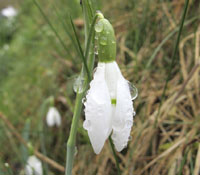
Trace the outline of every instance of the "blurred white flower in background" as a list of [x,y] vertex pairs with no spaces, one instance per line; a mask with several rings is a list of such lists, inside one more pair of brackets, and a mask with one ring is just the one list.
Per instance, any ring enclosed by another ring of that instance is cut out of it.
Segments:
[[51,127],[55,126],[59,127],[61,124],[61,117],[58,111],[55,107],[50,107],[46,117],[46,121],[48,126]]
[[1,14],[6,17],[10,18],[16,16],[17,14],[17,10],[11,6],[9,6],[1,10]]
[[42,165],[41,161],[35,156],[33,155],[29,157],[27,161],[27,163],[25,169],[25,175],[43,175]]

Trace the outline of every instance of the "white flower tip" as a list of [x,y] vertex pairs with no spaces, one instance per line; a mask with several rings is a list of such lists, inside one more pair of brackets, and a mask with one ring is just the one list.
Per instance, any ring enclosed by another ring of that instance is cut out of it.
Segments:
[[124,145],[119,144],[121,145],[115,145],[115,149],[119,152],[121,152],[127,145],[127,144],[123,146]]
[[125,138],[119,138],[120,133],[119,135],[118,133],[118,138],[116,139],[115,140],[112,136],[112,139],[114,143],[114,145],[117,151],[120,152],[125,148],[127,147],[130,135],[128,138],[124,135]]
[[59,127],[61,124],[61,117],[58,111],[55,107],[50,107],[46,117],[46,121],[48,126],[51,127],[55,126]]
[[93,134],[89,133],[90,140],[94,151],[96,153],[94,154],[99,154],[101,151],[104,145],[106,138],[102,136],[100,136],[97,134],[95,138],[94,134],[92,137],[91,135]]
[[28,175],[43,175],[42,169],[42,165],[41,161],[35,156],[33,155],[29,157],[27,161],[27,163],[25,169],[25,174]]
[[95,154],[99,154],[100,153],[102,149],[104,144],[103,145],[99,146],[101,145],[97,145],[93,146],[93,151],[94,149]]

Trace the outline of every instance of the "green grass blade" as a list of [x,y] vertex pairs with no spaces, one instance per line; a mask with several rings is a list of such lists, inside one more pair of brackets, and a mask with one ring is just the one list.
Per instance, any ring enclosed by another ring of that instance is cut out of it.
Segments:
[[84,56],[83,50],[82,50],[80,42],[78,38],[78,35],[77,35],[75,27],[71,17],[70,15],[70,20],[74,33],[78,46],[81,59],[82,59],[85,70],[86,70],[87,76],[90,82],[91,78],[91,76],[89,71],[86,59]]
[[94,15],[91,5],[92,4],[88,1],[90,0],[85,0],[83,1],[82,2],[82,8],[84,16],[85,26],[85,45],[87,45],[86,41],[87,41],[88,38],[90,25],[92,21]]
[[190,158],[190,171],[191,175],[194,175],[194,164],[192,156]]
[[[92,65],[91,67],[92,63],[91,60],[87,57],[89,57],[89,53],[91,45],[91,43],[94,38],[94,31],[95,33],[94,28],[98,15],[95,15],[95,16],[92,22],[92,25],[91,25],[88,37],[86,45],[85,58],[87,61],[88,59],[88,67],[91,68],[93,68],[92,67]],[[91,69],[90,70],[91,73]]]
[[182,159],[179,171],[178,175],[182,175],[184,171],[184,166],[187,160],[188,150],[184,155],[183,159]]

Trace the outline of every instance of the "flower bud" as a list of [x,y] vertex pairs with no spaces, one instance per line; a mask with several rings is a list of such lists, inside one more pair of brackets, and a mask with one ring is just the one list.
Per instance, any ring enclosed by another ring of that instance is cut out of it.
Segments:
[[96,35],[98,48],[98,57],[100,62],[110,62],[115,61],[116,57],[116,41],[113,27],[112,26],[108,20],[104,18],[101,18],[97,23],[95,26]]

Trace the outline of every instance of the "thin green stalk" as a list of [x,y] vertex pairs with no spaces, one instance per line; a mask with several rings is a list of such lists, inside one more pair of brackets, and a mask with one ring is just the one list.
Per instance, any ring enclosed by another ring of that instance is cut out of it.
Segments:
[[85,24],[85,48],[87,44],[87,41],[89,33],[90,25],[92,22],[92,20],[94,16],[93,11],[91,10],[92,8],[89,2],[87,1],[89,0],[83,0],[82,3],[82,7],[83,13]]
[[178,175],[182,175],[184,171],[184,166],[187,160],[188,150],[184,155],[183,159],[182,159],[179,171]]
[[83,98],[85,93],[83,92],[81,93],[77,93],[76,99],[74,112],[73,117],[70,133],[70,135],[68,139],[67,146],[67,155],[66,168],[65,175],[71,175],[72,173],[73,163],[74,159],[75,149],[76,135],[79,121],[82,108],[82,98]]
[[189,162],[190,166],[190,171],[191,175],[194,175],[194,165],[192,155],[190,158],[190,164]]
[[[40,112],[40,121],[41,121],[39,125],[38,130],[41,131],[39,134],[41,146],[41,150],[43,154],[43,155],[47,156],[46,143],[46,127],[43,122],[43,115],[44,117],[47,109],[47,105],[49,105],[50,101],[48,98],[47,100],[45,100],[41,107]],[[43,162],[44,175],[47,175],[49,170],[48,165],[46,162]]]
[[82,50],[80,42],[77,35],[75,27],[71,18],[71,15],[70,17],[70,21],[74,32],[75,36],[78,46],[81,57],[83,62],[84,66],[85,69],[89,80],[91,80],[91,78],[90,71],[89,71],[86,59],[83,53],[83,50]]
[[109,135],[109,140],[112,151],[116,162],[117,172],[118,175],[121,175],[121,171],[119,165],[119,163],[116,152],[115,151],[113,143],[111,138]]
[[[93,55],[92,56],[89,60],[88,57],[89,55],[89,51],[91,47],[91,41],[94,40],[94,32],[95,34],[94,30],[94,26],[98,17],[98,15],[96,14],[93,20],[89,33],[87,40],[86,46],[85,57],[87,60],[88,58],[88,66],[90,68],[94,67],[93,66],[93,60],[95,59],[92,59]],[[92,71],[90,70],[89,70],[90,72]]]
[[157,125],[158,115],[159,117],[160,111],[162,104],[166,91],[168,83],[171,77],[173,66],[174,68],[175,60],[179,44],[182,31],[186,15],[188,7],[189,1],[190,0],[185,0],[185,3],[183,15],[182,17],[180,26],[176,42],[175,47],[172,58],[169,71],[165,84],[161,98],[161,100],[159,106],[158,112],[156,116],[156,121],[155,119],[154,128]]

